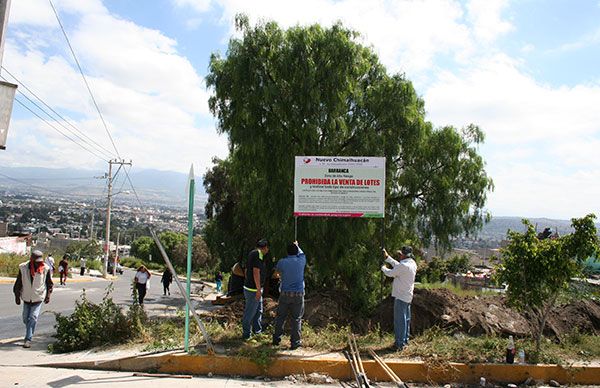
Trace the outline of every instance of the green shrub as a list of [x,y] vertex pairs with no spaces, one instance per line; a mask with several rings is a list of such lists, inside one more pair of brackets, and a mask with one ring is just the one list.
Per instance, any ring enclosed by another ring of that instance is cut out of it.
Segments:
[[447,271],[447,262],[440,258],[434,257],[430,262],[426,263],[419,263],[417,269],[416,280],[423,283],[430,283],[441,282],[445,280]]
[[24,263],[22,262],[28,261],[28,258],[29,257],[15,254],[0,254],[0,276],[12,277],[16,277],[19,271],[18,268],[19,264]]
[[470,262],[469,256],[465,254],[461,255],[456,255],[447,260],[446,265],[447,263],[447,272],[452,273],[465,273],[473,268]]
[[56,331],[54,337],[58,340],[49,346],[49,351],[53,353],[61,353],[87,349],[98,346],[121,343],[143,334],[143,324],[146,318],[143,308],[134,302],[127,315],[123,314],[120,307],[113,302],[111,295],[113,288],[112,283],[106,290],[105,296],[100,304],[94,304],[88,300],[84,290],[80,299],[76,303],[74,312],[70,315],[55,313],[56,319],[55,327]]
[[136,269],[143,265],[143,261],[134,257],[126,257],[120,259],[120,264],[124,267],[134,268]]

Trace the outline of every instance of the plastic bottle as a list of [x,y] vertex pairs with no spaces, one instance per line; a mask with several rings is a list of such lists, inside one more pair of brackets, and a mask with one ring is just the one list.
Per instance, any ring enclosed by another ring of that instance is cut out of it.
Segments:
[[506,363],[510,364],[514,364],[515,350],[514,340],[512,335],[510,335],[509,338],[509,342],[506,351]]
[[519,359],[519,364],[525,364],[525,351],[523,349],[519,349],[518,355]]

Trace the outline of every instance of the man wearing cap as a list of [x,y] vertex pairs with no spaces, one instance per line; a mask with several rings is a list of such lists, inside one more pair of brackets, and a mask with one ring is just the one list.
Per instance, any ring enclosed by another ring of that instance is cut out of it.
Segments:
[[384,248],[383,253],[385,258],[385,262],[391,265],[391,269],[387,267],[384,262],[381,268],[382,272],[389,277],[393,277],[392,292],[391,294],[394,299],[394,321],[395,345],[398,350],[402,350],[404,346],[408,343],[410,330],[411,303],[413,298],[414,283],[417,267],[413,257],[411,246],[405,246],[395,253],[399,261],[393,259]]
[[263,310],[262,287],[266,278],[265,257],[269,251],[268,240],[262,239],[256,243],[256,248],[249,253],[245,271],[244,290],[245,305],[244,314],[242,319],[243,339],[249,339],[252,334],[258,334],[262,332],[262,314]]
[[49,303],[53,287],[53,283],[50,269],[44,264],[43,253],[37,249],[31,252],[30,260],[19,265],[19,271],[13,289],[15,296],[15,301],[18,306],[23,299],[23,321],[26,326],[26,332],[23,347],[30,348],[38,317],[40,313],[42,302]]
[[297,240],[287,246],[287,256],[278,261],[276,268],[281,277],[281,289],[275,321],[275,326],[273,338],[273,345],[280,345],[284,324],[289,313],[290,316],[290,324],[291,350],[295,350],[301,346],[301,328],[302,318],[304,311],[304,293],[305,289],[304,278],[304,272],[306,264],[306,256],[299,246]]

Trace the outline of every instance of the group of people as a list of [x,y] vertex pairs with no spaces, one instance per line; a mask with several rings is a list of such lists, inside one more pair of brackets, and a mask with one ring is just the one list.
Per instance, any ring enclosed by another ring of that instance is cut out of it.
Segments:
[[[275,321],[275,327],[273,335],[273,345],[279,345],[283,334],[283,327],[289,314],[290,320],[290,329],[291,345],[290,349],[294,350],[301,346],[301,326],[304,309],[304,293],[305,289],[304,278],[304,272],[306,264],[306,256],[300,247],[297,241],[287,245],[287,256],[278,261],[274,269],[280,276],[279,302]],[[267,275],[265,257],[269,252],[269,245],[267,240],[262,239],[257,242],[256,248],[250,252],[246,265],[243,290],[244,290],[245,306],[242,322],[243,339],[248,339],[254,334],[262,333],[263,289]]]
[[[304,298],[305,292],[304,273],[306,265],[306,256],[296,240],[287,246],[287,256],[279,260],[274,268],[280,277],[280,289],[272,342],[275,347],[280,344],[285,322],[289,315],[290,321],[290,328],[291,350],[301,347],[301,333],[302,319],[304,312]],[[414,290],[414,282],[417,268],[412,249],[409,245],[395,252],[395,259],[383,248],[384,262],[380,268],[385,276],[393,278],[392,293],[394,300],[394,314],[393,318],[395,338],[394,346],[399,350],[403,349],[409,341],[410,331],[411,304]],[[249,253],[246,265],[243,290],[245,302],[245,306],[242,321],[242,338],[248,340],[251,336],[262,333],[263,289],[267,275],[265,263],[265,257],[269,252],[269,245],[267,240],[262,239],[257,242],[256,248]]]
[[[276,346],[280,344],[285,322],[289,315],[291,345],[290,349],[294,350],[301,346],[301,331],[305,290],[304,275],[307,259],[298,242],[295,241],[287,246],[287,256],[279,260],[274,268],[280,277],[280,289],[272,342]],[[19,271],[13,289],[16,305],[23,303],[23,321],[26,327],[24,347],[29,349],[40,312],[42,303],[49,303],[54,284],[52,280],[54,261],[51,255],[45,262],[42,251],[36,250],[31,252],[30,260],[19,265]],[[384,262],[380,269],[385,276],[393,278],[392,293],[394,300],[394,319],[395,347],[400,350],[408,343],[410,334],[411,305],[417,266],[410,246],[405,246],[395,252],[395,259],[383,248]],[[256,248],[249,253],[245,269],[243,289],[245,305],[242,321],[242,338],[247,339],[262,332],[263,291],[267,275],[265,259],[270,250],[268,240],[262,239],[256,243]],[[138,296],[138,302],[143,305],[151,276],[147,268],[141,265],[135,274],[134,281]],[[66,284],[69,263],[66,254],[59,263],[60,281],[62,285]],[[170,294],[169,286],[172,281],[172,273],[166,269],[161,279],[164,295]],[[216,274],[217,285],[222,282],[222,274]]]

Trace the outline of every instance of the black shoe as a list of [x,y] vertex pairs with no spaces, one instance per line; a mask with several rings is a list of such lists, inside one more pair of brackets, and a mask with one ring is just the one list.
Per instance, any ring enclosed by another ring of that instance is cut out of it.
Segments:
[[295,344],[291,345],[290,350],[295,350],[301,347],[301,344],[299,343],[297,344]]
[[279,346],[281,341],[279,340],[273,340],[272,342],[272,346]]

